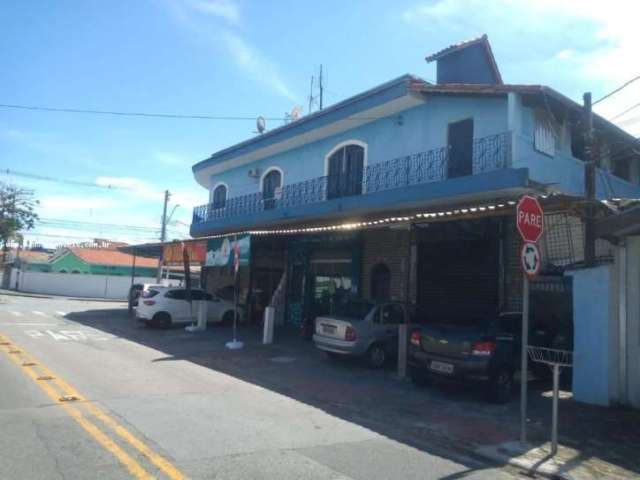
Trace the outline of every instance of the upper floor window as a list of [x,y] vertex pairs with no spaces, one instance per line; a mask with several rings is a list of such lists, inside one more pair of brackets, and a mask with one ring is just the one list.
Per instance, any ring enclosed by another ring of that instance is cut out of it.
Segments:
[[227,194],[227,186],[223,184],[219,184],[214,188],[212,196],[212,200],[213,208],[216,209],[220,208],[224,208],[226,204]]
[[327,198],[329,199],[361,194],[365,159],[365,148],[364,144],[354,143],[349,143],[340,145],[330,153],[327,159]]
[[275,207],[276,201],[280,196],[282,191],[282,179],[283,175],[281,170],[276,167],[272,167],[266,171],[262,178],[261,188],[262,190],[264,206],[265,209],[271,209]]
[[548,115],[541,112],[535,114],[534,144],[534,148],[542,153],[551,156],[555,156],[557,147],[558,131],[554,121],[550,119]]

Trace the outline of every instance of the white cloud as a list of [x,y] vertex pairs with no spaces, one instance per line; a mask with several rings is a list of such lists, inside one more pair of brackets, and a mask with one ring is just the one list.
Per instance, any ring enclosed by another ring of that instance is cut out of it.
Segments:
[[297,98],[284,79],[277,65],[243,36],[237,28],[229,29],[237,26],[241,21],[241,15],[239,7],[231,0],[176,0],[165,2],[175,19],[184,27],[201,40],[217,48],[223,47],[230,57],[233,63],[253,81],[262,84],[276,94],[292,102],[296,102]]
[[554,58],[561,60],[566,60],[572,58],[576,52],[572,49],[564,49],[559,51],[555,54]]
[[209,15],[222,18],[231,23],[237,23],[240,18],[239,10],[236,4],[229,0],[183,0],[184,4],[190,8],[196,11]]
[[183,155],[170,152],[155,152],[152,156],[153,159],[167,166],[174,167],[189,167],[193,163],[192,159],[188,158]]
[[[640,55],[636,54],[640,41],[640,31],[637,27],[637,19],[640,14],[640,3],[617,0],[606,2],[591,0],[537,0],[533,2],[521,2],[513,0],[440,0],[433,3],[420,3],[403,12],[402,17],[407,23],[431,33],[444,32],[448,40],[459,41],[487,32],[493,40],[494,50],[503,50],[497,60],[508,60],[518,69],[529,71],[535,66],[548,77],[540,80],[552,86],[560,83],[576,90],[573,94],[579,94],[580,90],[592,90],[595,99],[640,73]],[[640,82],[594,107],[596,111],[607,118],[612,117],[637,101],[640,96]],[[640,124],[636,123],[636,131],[627,124],[626,128],[636,134],[640,134]],[[570,68],[556,63],[571,61]]]
[[222,38],[227,49],[236,65],[250,75],[254,80],[264,84],[278,94],[293,102],[296,102],[296,97],[283,80],[276,66],[271,62],[261,53],[247,42],[240,36],[230,31],[222,32]]

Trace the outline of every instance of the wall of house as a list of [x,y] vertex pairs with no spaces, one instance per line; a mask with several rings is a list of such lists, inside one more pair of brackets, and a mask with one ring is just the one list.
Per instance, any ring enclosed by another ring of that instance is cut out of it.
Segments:
[[625,245],[619,248],[626,250],[623,260],[618,253],[616,262],[624,261],[626,268],[622,275],[624,279],[624,284],[620,286],[626,304],[620,320],[624,329],[621,336],[626,342],[626,351],[621,353],[620,363],[625,362],[624,368],[625,372],[621,381],[625,381],[626,402],[636,408],[640,408],[640,296],[637,292],[640,292],[640,236],[634,236],[625,238]]
[[[405,230],[375,229],[362,231],[362,270],[361,289],[363,298],[371,300],[371,281],[373,268],[380,263],[385,264],[389,269],[391,277],[390,282],[390,295],[392,300],[404,302],[406,289],[407,276],[409,232]],[[416,285],[415,278],[411,278],[409,297],[411,303],[415,303],[416,295]]]
[[222,181],[228,185],[228,198],[235,197],[260,191],[260,179],[247,176],[249,169],[258,168],[262,176],[270,167],[278,167],[283,170],[283,184],[289,184],[326,175],[325,158],[340,143],[351,140],[363,141],[367,146],[366,164],[372,164],[423,151],[444,147],[447,142],[447,123],[474,117],[474,138],[480,138],[507,131],[506,98],[432,97],[424,104],[402,112],[402,121],[398,122],[397,116],[381,119],[315,142],[212,176],[210,188]]
[[617,367],[618,362],[617,311],[617,279],[613,265],[604,265],[593,268],[576,270],[566,273],[573,277],[574,349],[573,382],[573,395],[576,400],[596,405],[609,406],[615,398],[618,390]]
[[[122,300],[126,300],[132,281],[131,277],[119,276],[91,275],[83,275],[68,273],[48,273],[27,271],[20,273],[18,290],[24,292],[88,298],[102,298]],[[134,283],[156,283],[155,277],[135,277]]]
[[[584,162],[572,156],[571,149],[571,136],[567,124],[559,126],[559,135],[556,143],[557,151],[555,156],[550,156],[538,151],[534,147],[535,109],[527,107],[520,107],[519,127],[516,131],[514,137],[514,167],[525,167],[529,169],[530,178],[535,181],[553,186],[571,194],[584,195]],[[599,199],[619,197],[626,198],[637,198],[640,193],[640,186],[618,177],[603,169],[598,169],[596,177],[596,192]]]
[[69,273],[73,272],[82,273],[90,273],[90,266],[68,251],[67,253],[57,258],[51,262],[51,272],[60,272]]

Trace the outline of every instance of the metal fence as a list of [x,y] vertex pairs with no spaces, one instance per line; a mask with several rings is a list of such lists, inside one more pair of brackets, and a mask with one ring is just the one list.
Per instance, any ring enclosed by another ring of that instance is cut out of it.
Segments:
[[[367,194],[444,180],[452,177],[449,173],[449,152],[447,146],[368,165],[361,173],[347,177],[341,175],[316,177],[311,179],[286,185],[272,198],[264,198],[263,193],[259,192],[227,199],[223,206],[210,204],[194,207],[192,223],[196,224],[245,215],[273,209],[299,206],[322,202],[333,198]],[[511,165],[511,132],[502,133],[472,140],[471,170],[473,175],[495,170],[507,168]]]

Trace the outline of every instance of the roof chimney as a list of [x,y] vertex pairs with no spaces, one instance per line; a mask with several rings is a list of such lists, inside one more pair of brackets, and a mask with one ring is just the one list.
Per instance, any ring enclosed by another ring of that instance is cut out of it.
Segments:
[[437,61],[437,84],[453,83],[462,84],[503,84],[502,79],[486,34],[480,37],[450,46],[425,58],[427,62]]

